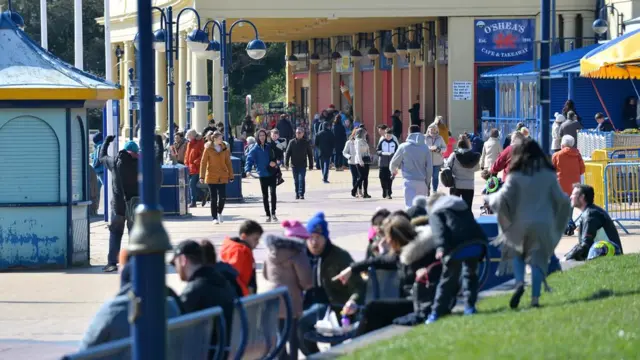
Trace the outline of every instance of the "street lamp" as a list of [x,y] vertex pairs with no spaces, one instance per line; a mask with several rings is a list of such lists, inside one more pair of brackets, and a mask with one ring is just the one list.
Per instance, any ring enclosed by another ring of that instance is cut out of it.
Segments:
[[[232,41],[232,34],[235,27],[244,24],[250,25],[254,31],[255,38],[249,42],[246,48],[247,55],[254,60],[262,59],[266,54],[267,48],[265,43],[259,39],[258,31],[255,25],[249,20],[241,19],[234,22],[227,31],[227,27],[226,20],[219,21],[215,20],[208,21],[200,31],[205,34],[203,41],[206,45],[204,49],[205,54],[211,54],[209,58],[214,59],[220,54],[220,59],[223,72],[223,93],[224,105],[223,109],[225,140],[229,141],[231,133],[230,128],[229,98],[229,70],[232,58],[230,53]],[[217,27],[220,41],[215,40],[214,32]],[[199,23],[198,21],[198,29],[200,29]],[[209,31],[209,25],[211,25],[211,29]],[[209,35],[211,35],[211,39],[209,41]]]
[[618,16],[618,25],[617,36],[621,36],[625,30],[624,19],[624,15],[617,10],[613,4],[604,4],[599,12],[599,18],[594,21],[592,25],[592,28],[596,34],[600,35],[604,35],[608,31],[609,27],[609,23],[606,19],[606,10],[610,8],[610,14]]
[[[166,53],[168,98],[169,138],[170,145],[174,143],[174,94],[173,90],[174,86],[174,58],[179,61],[179,38],[174,43],[173,28],[174,24],[176,28],[176,33],[179,37],[180,31],[180,18],[186,10],[194,13],[197,21],[197,28],[191,31],[186,37],[187,47],[197,55],[204,52],[208,47],[207,35],[204,31],[200,30],[201,20],[199,14],[194,8],[188,7],[181,10],[174,21],[173,16],[173,10],[171,6],[164,9],[154,6],[150,9],[160,12],[160,28],[152,33],[152,46],[158,53]],[[138,34],[133,44],[138,50]]]

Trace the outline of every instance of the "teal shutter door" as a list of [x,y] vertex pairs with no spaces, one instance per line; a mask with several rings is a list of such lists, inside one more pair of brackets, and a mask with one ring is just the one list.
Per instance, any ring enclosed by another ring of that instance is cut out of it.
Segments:
[[83,194],[83,137],[83,128],[81,123],[82,119],[78,117],[71,120],[71,147],[72,175],[72,201],[80,201],[84,199]]
[[0,203],[27,203],[60,202],[60,152],[58,139],[52,128],[43,120],[29,116],[22,116],[12,119],[0,128],[0,164],[3,168],[0,172]]

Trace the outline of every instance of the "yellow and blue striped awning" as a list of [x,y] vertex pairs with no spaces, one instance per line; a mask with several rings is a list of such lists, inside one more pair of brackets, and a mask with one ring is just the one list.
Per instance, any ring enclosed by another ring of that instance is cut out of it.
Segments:
[[622,35],[606,43],[586,54],[580,61],[580,73],[583,77],[607,79],[640,79],[640,29]]

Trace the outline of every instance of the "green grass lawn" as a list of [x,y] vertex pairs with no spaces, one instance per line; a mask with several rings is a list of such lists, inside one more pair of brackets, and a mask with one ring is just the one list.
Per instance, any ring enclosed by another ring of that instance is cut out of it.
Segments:
[[530,294],[529,287],[522,299],[520,310],[514,311],[508,308],[509,296],[499,296],[481,300],[478,305],[479,314],[468,317],[453,315],[430,325],[420,325],[406,334],[355,352],[343,359],[524,359],[597,359],[601,360],[640,359],[640,255],[629,255],[612,258],[601,258],[563,273],[550,276],[548,282],[554,292],[541,294],[541,309],[529,308]]

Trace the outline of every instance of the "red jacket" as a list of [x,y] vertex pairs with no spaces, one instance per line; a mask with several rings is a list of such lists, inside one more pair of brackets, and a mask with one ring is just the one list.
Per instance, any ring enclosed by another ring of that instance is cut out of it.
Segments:
[[573,184],[580,182],[581,175],[585,173],[585,166],[582,158],[579,152],[576,148],[572,148],[564,147],[552,156],[552,161],[557,173],[559,183],[563,191],[569,196],[571,195],[573,188]]
[[490,172],[497,175],[501,171],[503,171],[502,180],[506,182],[507,175],[508,175],[512,152],[512,147],[513,146],[509,145],[502,151],[492,166]]
[[189,174],[191,175],[200,174],[200,166],[204,149],[204,141],[202,138],[198,139],[197,138],[188,142],[185,156],[184,163],[189,169]]
[[255,287],[255,262],[252,250],[247,243],[237,238],[225,238],[220,248],[220,260],[229,264],[239,273],[237,281],[242,290],[244,296],[249,295],[249,287]]

